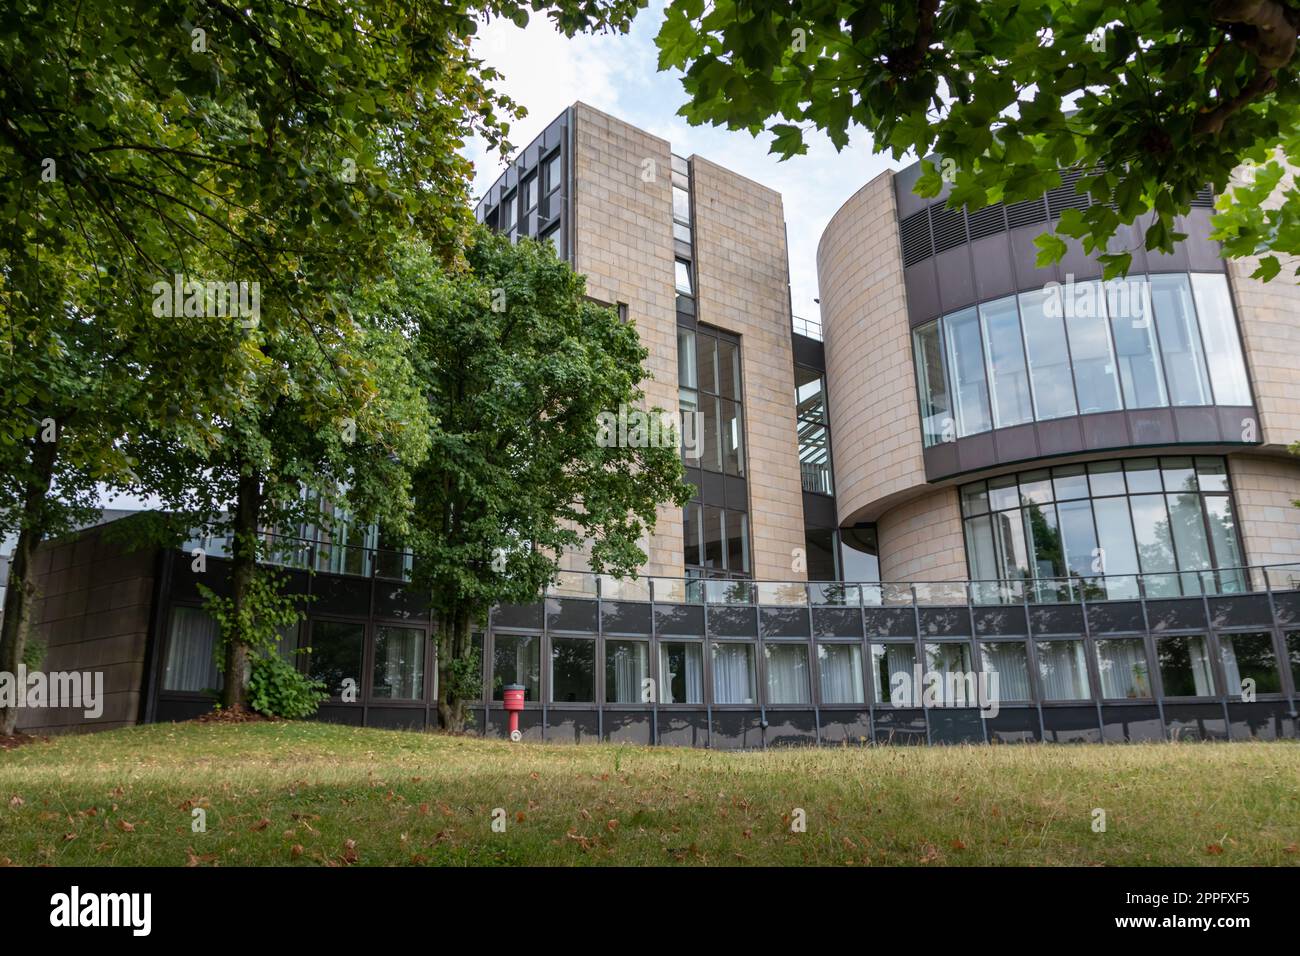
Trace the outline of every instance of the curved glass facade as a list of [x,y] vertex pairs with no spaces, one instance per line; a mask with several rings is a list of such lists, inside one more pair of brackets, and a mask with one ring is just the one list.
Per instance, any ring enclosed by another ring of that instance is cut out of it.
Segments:
[[1226,277],[1220,272],[1130,276],[1123,279],[1057,283],[958,310],[913,330],[913,348],[925,446],[1024,423],[1095,413],[1174,406],[1247,406],[1253,403]]
[[1226,462],[1218,457],[1162,457],[1099,462],[1023,472],[969,484],[960,489],[968,568],[980,601],[994,600],[1000,592],[1018,602],[1024,593],[1035,602],[1116,599],[1230,593],[1248,590]]

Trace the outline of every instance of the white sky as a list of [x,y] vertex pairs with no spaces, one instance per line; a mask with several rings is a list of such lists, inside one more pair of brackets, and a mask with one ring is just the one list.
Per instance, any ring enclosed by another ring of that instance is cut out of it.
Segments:
[[[782,193],[788,230],[792,300],[795,316],[818,318],[815,250],[826,223],[843,202],[883,169],[903,166],[871,151],[869,137],[859,129],[841,154],[820,131],[807,136],[809,154],[783,162],[768,153],[768,138],[711,127],[691,127],[675,113],[686,100],[677,72],[657,73],[657,49],[652,41],[663,18],[663,0],[651,0],[650,6],[640,12],[629,35],[580,35],[569,41],[551,27],[546,18],[536,17],[522,30],[502,19],[480,28],[475,53],[505,76],[496,87],[526,108],[529,114],[511,130],[510,141],[522,149],[568,106],[579,99],[671,142],[675,153],[686,156],[698,154]],[[475,197],[481,196],[502,171],[499,157],[489,154],[483,141],[473,141],[465,151],[476,167]]]

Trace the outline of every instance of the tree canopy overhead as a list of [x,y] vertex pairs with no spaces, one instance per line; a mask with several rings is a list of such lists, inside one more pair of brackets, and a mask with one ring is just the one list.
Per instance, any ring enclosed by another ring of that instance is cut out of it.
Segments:
[[[1300,6],[1288,0],[913,0],[877,4],[813,0],[684,0],[672,3],[658,37],[661,68],[681,68],[689,101],[680,111],[688,120],[772,135],[772,151],[786,158],[806,151],[805,135],[818,128],[842,149],[855,125],[871,133],[875,150],[926,157],[936,153],[949,163],[929,164],[916,191],[937,196],[947,180],[954,207],[1033,198],[1061,184],[1062,168],[1083,168],[1078,188],[1094,200],[1086,210],[1066,210],[1055,230],[1100,254],[1110,276],[1126,272],[1132,255],[1110,243],[1118,226],[1143,218],[1147,248],[1169,251],[1176,240],[1175,221],[1207,183],[1224,194],[1235,168],[1245,163],[1259,167],[1237,195],[1220,199],[1217,225],[1228,256],[1262,256],[1256,275],[1269,279],[1281,269],[1281,256],[1300,254],[1300,190],[1287,183],[1274,210],[1261,204],[1278,189],[1284,171],[1277,154],[1300,164],[1300,116],[1295,53]],[[1043,261],[1060,260],[1067,244],[1050,232],[1039,241]]]

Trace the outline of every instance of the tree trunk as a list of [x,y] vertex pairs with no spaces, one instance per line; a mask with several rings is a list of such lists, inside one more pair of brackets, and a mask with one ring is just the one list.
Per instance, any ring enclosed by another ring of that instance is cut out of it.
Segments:
[[[0,669],[16,676],[25,651],[31,612],[36,590],[32,559],[47,530],[47,514],[45,504],[51,488],[57,452],[58,435],[52,442],[36,440],[33,452],[33,474],[26,487],[21,527],[10,563],[8,582],[0,630]],[[10,735],[14,732],[18,714],[17,707],[2,707],[0,711],[0,735]],[[25,694],[25,688],[20,687],[17,692]]]
[[456,662],[464,660],[470,651],[469,616],[461,611],[440,616],[438,631],[438,696],[437,707],[440,727],[445,730],[458,731],[463,730],[465,719],[465,701],[462,696],[455,666]]
[[227,642],[222,704],[227,710],[243,710],[246,700],[246,689],[250,659],[249,646],[239,628],[248,599],[249,587],[256,569],[257,553],[257,538],[261,500],[260,476],[255,472],[248,475],[240,474],[234,519],[231,573],[231,598],[233,617],[237,625]]

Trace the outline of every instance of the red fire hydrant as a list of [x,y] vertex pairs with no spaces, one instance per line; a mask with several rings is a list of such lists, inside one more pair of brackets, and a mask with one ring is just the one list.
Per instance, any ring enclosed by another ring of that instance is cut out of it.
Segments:
[[524,708],[525,694],[525,687],[519,683],[504,686],[504,707],[509,715],[509,736],[512,742],[520,742],[522,735],[518,728],[519,714]]

